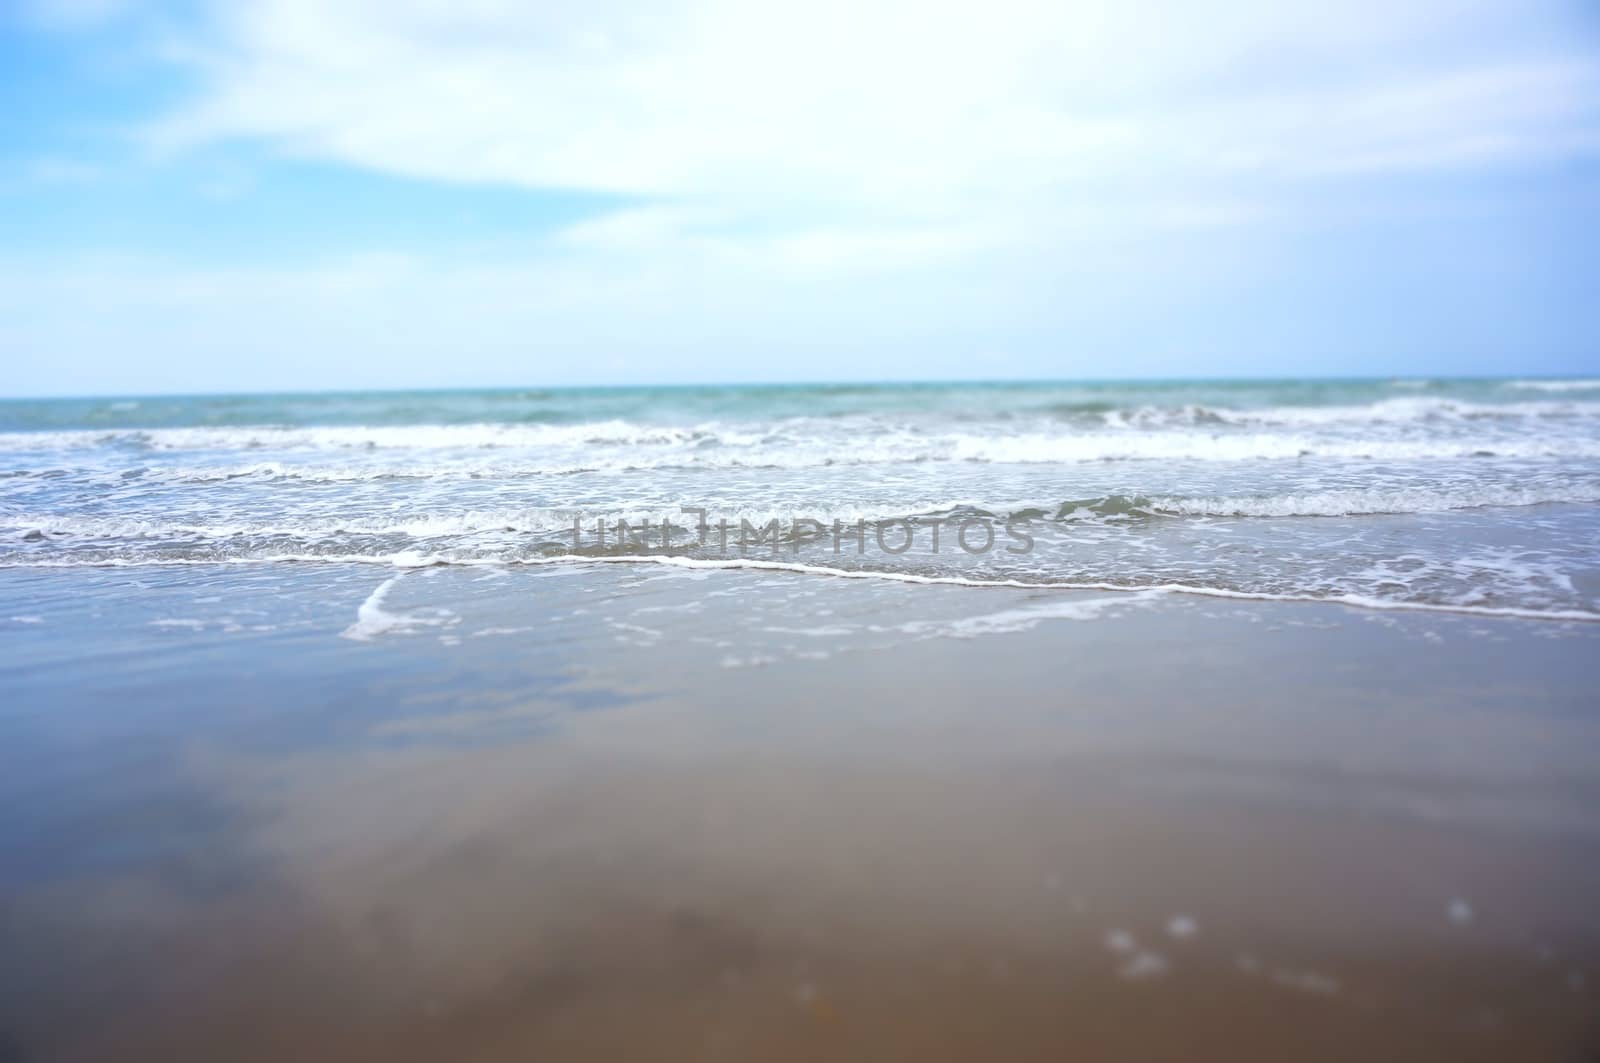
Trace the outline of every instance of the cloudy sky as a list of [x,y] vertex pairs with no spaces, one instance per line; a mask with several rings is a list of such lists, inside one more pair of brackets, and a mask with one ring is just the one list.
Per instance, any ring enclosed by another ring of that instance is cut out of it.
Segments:
[[1284,375],[1594,374],[1600,367],[1600,9],[1591,3],[1349,2],[910,3],[592,0],[583,4],[471,0],[0,1],[0,395],[772,380]]

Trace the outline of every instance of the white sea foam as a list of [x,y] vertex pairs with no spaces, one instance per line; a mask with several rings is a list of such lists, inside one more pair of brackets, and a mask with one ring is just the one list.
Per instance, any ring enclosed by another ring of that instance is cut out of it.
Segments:
[[1137,595],[1174,594],[1248,601],[1321,602],[1382,611],[1422,612],[1510,618],[1600,622],[1600,612],[1580,609],[1543,609],[1508,606],[1477,606],[1389,599],[1360,594],[1294,594],[1257,592],[1171,582],[1143,586],[1095,581],[1070,581],[990,579],[872,569],[851,569],[752,558],[712,559],[665,555],[617,555],[602,557],[568,555],[520,559],[517,565],[541,565],[569,563],[620,564],[657,564],[696,569],[747,569],[781,571],[849,579],[864,579],[925,585],[1008,588],[1032,590],[1106,591]]
[[612,454],[586,454],[569,459],[523,460],[512,456],[464,462],[386,455],[364,464],[256,463],[249,465],[148,465],[131,471],[121,462],[18,473],[6,490],[15,497],[50,485],[46,477],[68,476],[96,490],[127,490],[134,470],[141,487],[292,483],[298,485],[355,485],[402,481],[441,485],[499,484],[508,488],[533,481],[582,473],[621,475],[637,472],[640,485],[648,485],[654,474],[768,469],[800,471],[833,467],[936,465],[942,463],[1025,466],[1124,463],[1196,464],[1216,467],[1240,463],[1307,464],[1334,461],[1353,467],[1446,463],[1484,467],[1486,461],[1559,463],[1600,461],[1600,438],[1471,439],[1419,441],[1317,441],[1297,436],[1149,435],[1123,437],[1031,435],[988,438],[921,439],[914,448],[882,448],[840,440],[833,446],[804,449],[775,448],[762,452],[683,451],[654,458],[625,448]]
[[342,637],[362,641],[368,641],[395,627],[399,618],[383,609],[383,601],[400,577],[395,577],[385,581],[369,594],[358,609],[357,620],[342,632]]
[[1096,619],[1111,611],[1150,602],[1162,594],[1158,591],[1130,591],[1113,597],[1043,602],[999,612],[939,621],[913,621],[900,625],[900,630],[910,634],[970,638],[992,634],[1024,631],[1050,620],[1088,621]]
[[[360,537],[389,537],[432,542],[483,538],[487,541],[571,543],[574,517],[582,517],[581,542],[595,543],[595,521],[604,519],[613,538],[617,521],[627,521],[636,537],[648,521],[651,545],[658,544],[662,520],[672,521],[674,546],[686,546],[696,542],[695,516],[682,514],[675,506],[582,510],[528,506],[398,514],[315,513],[277,514],[267,520],[208,513],[205,520],[183,516],[108,516],[34,512],[0,513],[0,533],[11,539],[42,536],[49,540],[121,543],[131,550],[173,542],[228,544],[259,540],[299,540],[313,553],[317,547],[335,549]],[[1258,518],[1440,513],[1466,509],[1600,503],[1600,477],[1569,476],[1553,482],[1522,484],[1472,480],[1396,487],[1375,486],[1251,495],[1121,497],[1075,500],[1063,518],[1076,522],[1099,519],[1102,514],[1154,514],[1167,517]],[[795,506],[779,517],[782,529],[790,529],[795,515],[816,520],[826,529],[920,515],[923,521],[944,513],[985,512],[997,523],[1020,511],[1042,514],[1032,520],[1046,520],[1068,503],[1049,498],[998,505],[963,498],[925,498],[877,505]],[[775,514],[763,507],[745,505],[712,511],[710,541],[717,541],[716,520],[727,520],[735,542],[743,520],[762,528]]]
[[[1171,582],[1144,585],[1089,581],[990,579],[873,569],[850,569],[752,558],[710,559],[668,555],[559,555],[509,560],[494,558],[456,558],[407,552],[402,567],[451,566],[654,564],[697,569],[756,569],[846,579],[861,579],[923,585],[1006,588],[1030,590],[1103,591],[1132,594],[1173,594],[1245,601],[1326,603],[1379,611],[1418,612],[1502,618],[1600,623],[1600,610],[1476,605],[1390,599],[1355,593],[1318,594],[1271,593]],[[0,568],[71,569],[256,565],[280,563],[319,564],[363,564],[394,567],[398,554],[326,554],[287,553],[221,558],[100,557],[0,560]]]
[[[324,516],[309,512],[292,520],[212,519],[205,521],[156,517],[113,517],[35,512],[0,514],[0,531],[110,541],[193,539],[221,542],[239,538],[294,537],[311,544],[343,542],[354,536],[397,536],[427,540],[491,534],[543,537],[572,542],[574,517],[584,517],[580,538],[587,544],[595,539],[595,522],[604,519],[613,542],[617,523],[626,521],[636,542],[648,522],[651,545],[658,543],[663,519],[671,520],[674,544],[682,545],[697,540],[694,515],[684,515],[675,505],[652,508],[596,509],[586,513],[578,509],[529,507],[410,514],[400,517],[377,514]],[[829,527],[837,520],[842,526],[945,511],[971,503],[968,499],[868,507],[847,505],[797,512]],[[716,539],[715,520],[728,520],[731,540],[736,541],[745,520],[760,528],[775,517],[770,510],[749,506],[718,509],[710,518],[714,524],[707,535]],[[786,512],[778,519],[787,530],[791,523]]]
[[[129,464],[124,455],[100,454],[70,473],[108,487],[122,487],[133,476],[149,484],[218,484],[242,481],[353,484],[399,480],[456,482],[491,479],[510,481],[591,473],[664,472],[673,470],[806,469],[846,466],[951,463],[1035,465],[1054,464],[1082,465],[1115,462],[1192,462],[1210,464],[1331,460],[1370,463],[1463,461],[1490,458],[1506,460],[1600,460],[1600,438],[1589,436],[1478,434],[1426,438],[1344,437],[1303,433],[1127,432],[933,433],[865,440],[846,436],[736,448],[715,446],[534,449],[457,453],[423,450],[374,451],[358,461],[327,461],[320,451],[292,460],[257,461],[244,464]],[[66,471],[54,465],[15,474],[24,477],[60,476]]]
[[655,445],[694,442],[715,431],[714,427],[659,426],[613,420],[566,425],[487,423],[451,425],[366,425],[294,427],[273,425],[102,430],[94,429],[0,433],[0,450],[64,450],[116,446],[159,451],[308,450],[355,450],[378,449],[443,450],[590,445]]
[[386,580],[373,590],[358,608],[356,620],[341,633],[342,637],[357,641],[371,641],[387,634],[412,632],[420,628],[440,626],[449,622],[451,614],[443,610],[393,612],[383,606],[387,596],[402,577],[396,576]]
[[[1368,426],[1467,421],[1592,417],[1600,416],[1600,403],[1546,400],[1488,404],[1433,396],[1397,396],[1362,405],[1317,405],[1246,408],[1215,407],[1192,404],[1177,406],[1145,406],[1106,412],[1102,419],[1111,427],[1157,428],[1191,425],[1278,426]],[[1567,382],[1578,386],[1544,388],[1549,391],[1582,390],[1588,382]]]
[[471,632],[471,637],[488,637],[513,635],[527,633],[536,629],[530,626],[490,626]]
[[1600,477],[1594,480],[1551,486],[1464,483],[1438,486],[1352,488],[1249,497],[1151,498],[1149,508],[1162,513],[1190,516],[1288,517],[1293,516],[1349,516],[1379,514],[1429,513],[1486,507],[1517,507],[1557,503],[1600,503]]
[[[873,415],[668,425],[612,420],[563,425],[488,423],[449,425],[254,426],[0,432],[0,453],[59,457],[70,466],[88,460],[107,464],[106,474],[198,482],[253,478],[352,481],[390,477],[554,476],[584,471],[671,468],[804,468],[841,464],[953,461],[1011,463],[1189,460],[1216,462],[1295,459],[1310,456],[1378,460],[1434,460],[1490,453],[1504,457],[1600,457],[1593,421],[1600,416],[1600,402],[1567,400],[1485,404],[1425,396],[1404,396],[1358,406],[1286,406],[1252,409],[1153,406],[1110,411],[1101,429],[1039,417],[964,424]],[[211,456],[211,462],[171,464],[170,455]],[[216,458],[250,454],[246,463],[219,464]]]

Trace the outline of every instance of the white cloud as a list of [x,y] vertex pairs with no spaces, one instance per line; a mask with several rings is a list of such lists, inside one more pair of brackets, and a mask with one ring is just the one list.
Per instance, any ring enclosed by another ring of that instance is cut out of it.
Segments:
[[[1425,239],[1371,222],[1428,198],[1390,178],[1421,173],[1450,179],[1489,166],[1535,167],[1600,153],[1600,63],[1577,10],[1551,1],[1425,0],[1327,5],[1141,0],[1099,5],[990,0],[981,4],[612,0],[563,5],[491,0],[203,0],[205,17],[184,27],[160,21],[167,59],[190,66],[195,94],[142,131],[164,153],[241,140],[282,154],[435,181],[619,192],[629,203],[531,243],[522,235],[466,250],[422,239],[404,255],[353,255],[333,241],[293,262],[253,265],[248,245],[204,264],[147,252],[105,259],[82,246],[0,260],[0,347],[33,364],[23,390],[62,389],[92,364],[99,390],[412,384],[985,375],[972,352],[1007,349],[1031,375],[1266,371],[1312,342],[1337,350],[1511,351],[1541,325],[1552,351],[1583,331],[1577,306],[1540,301],[1550,247],[1510,248],[1484,220],[1506,204],[1433,221]],[[201,194],[249,200],[252,178],[247,158],[233,157]],[[33,175],[42,180],[88,176],[54,163]],[[1395,288],[1411,293],[1403,322],[1392,313]]]
[[1165,0],[1100,5],[1004,0],[990,2],[773,5],[735,0],[558,5],[430,0],[270,0],[220,5],[186,48],[204,71],[205,95],[150,129],[152,141],[168,149],[229,137],[263,141],[284,152],[423,178],[609,191],[651,197],[746,217],[812,219],[828,224],[929,225],[1014,209],[1049,210],[1083,196],[1114,208],[1131,184],[1165,195],[1243,179],[1535,161],[1595,151],[1600,124],[1600,61],[1578,44],[1561,44],[1560,32],[1581,17],[1555,4],[1361,3],[1314,8],[1246,0],[1217,6]]

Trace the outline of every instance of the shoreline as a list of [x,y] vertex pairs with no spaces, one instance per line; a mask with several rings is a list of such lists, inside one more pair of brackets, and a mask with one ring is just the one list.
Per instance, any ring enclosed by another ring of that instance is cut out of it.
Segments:
[[760,558],[710,558],[679,554],[572,554],[527,558],[446,558],[410,551],[388,556],[307,554],[225,558],[67,560],[0,563],[0,572],[69,570],[301,565],[347,566],[352,565],[389,567],[401,573],[429,568],[508,568],[556,565],[661,565],[688,569],[770,571],[806,575],[920,585],[1049,592],[1096,591],[1139,595],[1158,594],[1248,602],[1326,605],[1381,612],[1401,612],[1568,623],[1600,623],[1600,612],[1405,601],[1350,594],[1335,596],[1276,594],[1178,583],[1122,584],[1109,582],[1035,581],[927,574],[868,568],[845,568]]

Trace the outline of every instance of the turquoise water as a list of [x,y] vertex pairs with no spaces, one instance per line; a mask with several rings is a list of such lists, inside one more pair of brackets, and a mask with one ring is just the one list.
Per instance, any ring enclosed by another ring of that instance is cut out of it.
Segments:
[[1369,405],[1404,396],[1489,405],[1543,399],[1600,400],[1600,380],[1276,380],[827,384],[544,389],[510,389],[58,399],[0,401],[0,431],[252,426],[359,426],[499,424],[569,424],[620,419],[656,424],[893,414],[943,414],[974,419],[1035,416],[1088,421],[1118,411],[1214,407],[1218,412]]
[[754,563],[905,579],[1181,590],[1222,595],[1332,599],[1376,607],[1436,608],[1583,619],[1600,613],[1600,379],[915,384],[413,392],[31,400],[0,403],[0,567],[355,561],[383,565],[559,563],[576,558],[716,566]]

